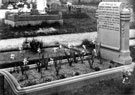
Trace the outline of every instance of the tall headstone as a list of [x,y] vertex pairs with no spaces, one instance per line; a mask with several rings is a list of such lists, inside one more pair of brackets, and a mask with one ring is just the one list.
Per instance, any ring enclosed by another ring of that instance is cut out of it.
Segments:
[[130,56],[129,45],[129,29],[130,13],[129,9],[127,9],[125,4],[121,2],[100,2],[97,12],[98,16],[97,23],[98,37],[97,39],[100,44],[101,44],[100,53],[101,51],[101,56],[106,59],[110,60],[123,64],[129,64],[133,61],[132,60]]

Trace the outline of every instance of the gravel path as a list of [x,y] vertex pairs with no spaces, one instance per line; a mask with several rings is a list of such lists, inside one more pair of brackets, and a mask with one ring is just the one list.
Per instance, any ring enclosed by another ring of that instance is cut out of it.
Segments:
[[[56,43],[54,42],[68,43],[72,43],[76,44],[80,43],[83,39],[95,40],[97,36],[97,32],[88,32],[86,33],[69,34],[60,35],[46,36],[42,36],[34,37],[36,39],[43,41],[46,46],[46,44],[48,45]],[[26,38],[16,38],[14,39],[8,39],[0,40],[0,51],[4,50],[8,50],[17,48],[22,45],[22,44],[25,39]],[[135,38],[135,30],[133,29],[131,29],[129,33],[131,39],[132,38],[132,40],[130,40],[130,46],[133,46],[135,44],[135,40],[133,38]],[[33,38],[31,37],[32,38],[28,38],[28,40],[30,40]]]
[[[93,33],[85,33],[71,34],[58,35],[50,36],[43,36],[35,37],[33,38],[40,40],[38,41],[43,41],[44,44],[52,44],[56,42],[67,43],[72,43],[76,44],[80,43],[83,39],[95,40],[95,39],[97,35],[97,33],[95,32],[91,32]],[[4,50],[8,50],[17,48],[22,45],[23,41],[24,43],[25,38],[18,38],[16,39],[12,39],[0,40],[0,51]],[[29,38],[27,39],[29,40],[33,39],[31,38],[33,37]]]

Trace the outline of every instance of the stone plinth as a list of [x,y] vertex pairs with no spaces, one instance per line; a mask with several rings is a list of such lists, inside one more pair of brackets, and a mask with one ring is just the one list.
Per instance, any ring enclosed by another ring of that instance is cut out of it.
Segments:
[[129,45],[129,26],[130,16],[130,12],[126,7],[125,9],[125,4],[124,4],[121,2],[101,2],[98,7],[98,18],[97,22],[98,22],[97,26],[98,34],[98,42],[101,43],[101,50],[100,48],[101,55],[103,58],[117,62],[123,64],[130,64],[132,61],[130,56]]
[[19,15],[15,13],[7,13],[5,18],[4,23],[13,27],[23,26],[32,25],[30,26],[40,25],[45,22],[49,24],[57,22],[61,25],[63,25],[62,13],[60,12],[56,14],[46,14],[42,15],[44,14],[40,15],[36,14],[38,15],[32,15],[28,13],[29,14],[23,14]]

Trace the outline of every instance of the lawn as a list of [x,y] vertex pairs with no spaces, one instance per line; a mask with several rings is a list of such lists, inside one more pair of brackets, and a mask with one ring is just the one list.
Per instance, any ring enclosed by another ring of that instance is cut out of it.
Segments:
[[121,83],[121,79],[119,78],[115,79],[112,79],[104,81],[100,81],[96,83],[89,85],[83,87],[78,89],[75,89],[69,92],[65,92],[58,94],[61,95],[133,95],[135,94],[134,90],[134,86],[129,85],[125,85]]

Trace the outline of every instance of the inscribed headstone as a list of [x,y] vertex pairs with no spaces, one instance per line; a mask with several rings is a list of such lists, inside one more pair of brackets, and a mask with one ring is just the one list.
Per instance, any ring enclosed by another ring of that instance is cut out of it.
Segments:
[[100,43],[101,41],[101,45],[106,47],[111,48],[118,50],[120,49],[120,14],[121,6],[121,2],[102,2],[99,4],[98,11],[98,26],[97,24],[98,28],[97,26],[99,33],[100,37],[99,38]]

